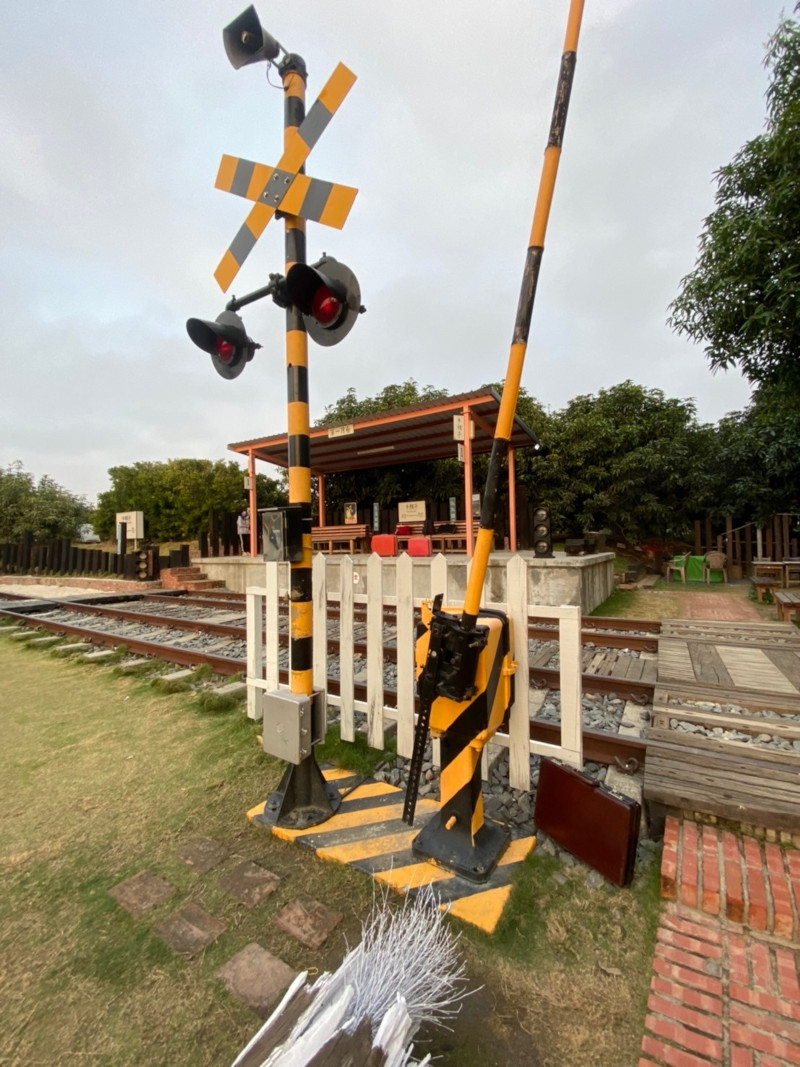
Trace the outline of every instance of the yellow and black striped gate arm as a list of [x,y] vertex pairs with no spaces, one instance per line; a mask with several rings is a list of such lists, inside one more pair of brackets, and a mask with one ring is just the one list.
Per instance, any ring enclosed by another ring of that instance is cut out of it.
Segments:
[[556,96],[529,241],[508,363],[484,491],[479,526],[461,620],[463,629],[471,629],[476,623],[494,535],[497,490],[503,460],[507,453],[517,404],[548,220],[559,162],[576,60],[578,39],[585,0],[571,0]]

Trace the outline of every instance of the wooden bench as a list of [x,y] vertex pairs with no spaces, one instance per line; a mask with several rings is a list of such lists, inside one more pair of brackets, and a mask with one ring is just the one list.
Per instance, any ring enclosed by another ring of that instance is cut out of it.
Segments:
[[312,528],[312,550],[334,553],[345,553],[354,554],[360,552],[368,552],[371,535],[371,527],[367,524],[348,524]]
[[765,591],[774,597],[777,590],[781,588],[781,582],[779,578],[772,576],[761,575],[763,576],[755,576],[750,578],[750,582],[756,591],[758,603],[763,603],[763,597]]
[[[433,552],[456,551],[466,551],[467,547],[466,520],[455,520],[451,522],[441,522],[434,524],[433,532],[428,534],[431,540],[431,544]],[[409,538],[426,536],[423,531],[426,524],[421,522],[412,522],[397,524],[402,527],[410,527],[411,533],[397,535],[398,550],[407,550]],[[449,532],[441,532],[441,526],[450,526],[454,528]],[[473,529],[477,529],[477,519]]]
[[800,593],[779,589],[774,594],[777,607],[778,619],[784,622],[792,622],[792,616],[797,614],[800,610]]

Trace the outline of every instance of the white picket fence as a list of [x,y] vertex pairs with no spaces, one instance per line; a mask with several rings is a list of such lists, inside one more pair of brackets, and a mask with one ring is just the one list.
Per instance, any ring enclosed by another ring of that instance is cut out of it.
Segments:
[[[342,739],[353,742],[356,730],[356,712],[365,713],[367,742],[371,747],[382,750],[387,723],[396,724],[397,755],[411,757],[415,721],[414,608],[442,591],[447,606],[448,560],[443,554],[430,560],[430,595],[414,598],[413,560],[405,554],[390,560],[372,554],[366,566],[366,594],[357,593],[353,560],[348,556],[334,558],[338,573],[338,591],[329,592],[331,557],[318,552],[313,561],[314,688],[326,691],[328,704],[339,708]],[[582,766],[581,691],[581,608],[576,606],[542,606],[528,603],[527,561],[517,554],[508,560],[505,584],[507,603],[483,601],[481,606],[506,611],[513,625],[514,657],[518,664],[515,680],[515,701],[510,711],[508,732],[498,732],[493,741],[509,749],[509,783],[512,788],[530,790],[530,754],[556,757],[576,767]],[[264,693],[287,687],[280,684],[279,615],[279,563],[267,563],[265,586],[247,588],[247,706],[249,718],[262,721]],[[556,745],[530,740],[528,723],[544,701],[544,690],[530,690],[527,634],[530,615],[558,620],[560,663],[561,744]],[[382,615],[386,605],[396,608],[395,636],[397,657],[396,706],[384,704],[384,641],[391,638]],[[339,694],[328,693],[328,606],[332,601],[339,606]],[[363,621],[354,619],[355,605],[366,605],[366,662],[356,662],[354,628],[364,629]],[[392,597],[383,594],[386,567],[395,568]],[[355,683],[366,684],[366,700],[356,699]]]

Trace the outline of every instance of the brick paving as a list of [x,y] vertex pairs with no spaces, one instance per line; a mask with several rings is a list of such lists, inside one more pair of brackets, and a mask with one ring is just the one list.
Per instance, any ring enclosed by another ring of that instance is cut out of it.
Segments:
[[755,606],[743,597],[729,593],[692,593],[683,594],[681,603],[685,605],[688,618],[696,620],[741,622],[750,621],[763,621],[763,617]]
[[800,1062],[800,850],[671,817],[667,819],[661,877],[662,894],[666,902],[660,921],[639,1067],[705,1067],[716,1063],[732,1067],[782,1067]]

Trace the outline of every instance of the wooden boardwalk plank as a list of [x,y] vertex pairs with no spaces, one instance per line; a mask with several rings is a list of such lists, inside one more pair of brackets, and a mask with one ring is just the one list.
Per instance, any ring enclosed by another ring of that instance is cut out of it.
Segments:
[[766,651],[766,655],[772,662],[795,687],[800,691],[800,655],[795,651],[779,649],[770,649]]
[[733,680],[726,667],[719,653],[714,645],[692,641],[687,643],[696,678],[703,683],[717,686],[721,685],[727,687],[733,685]]
[[729,672],[736,687],[750,689],[757,689],[770,693],[782,693],[797,695],[800,691],[784,675],[762,649],[718,645],[718,652]]
[[693,683],[697,681],[694,668],[686,639],[666,638],[661,636],[658,643],[658,681],[680,681]]

